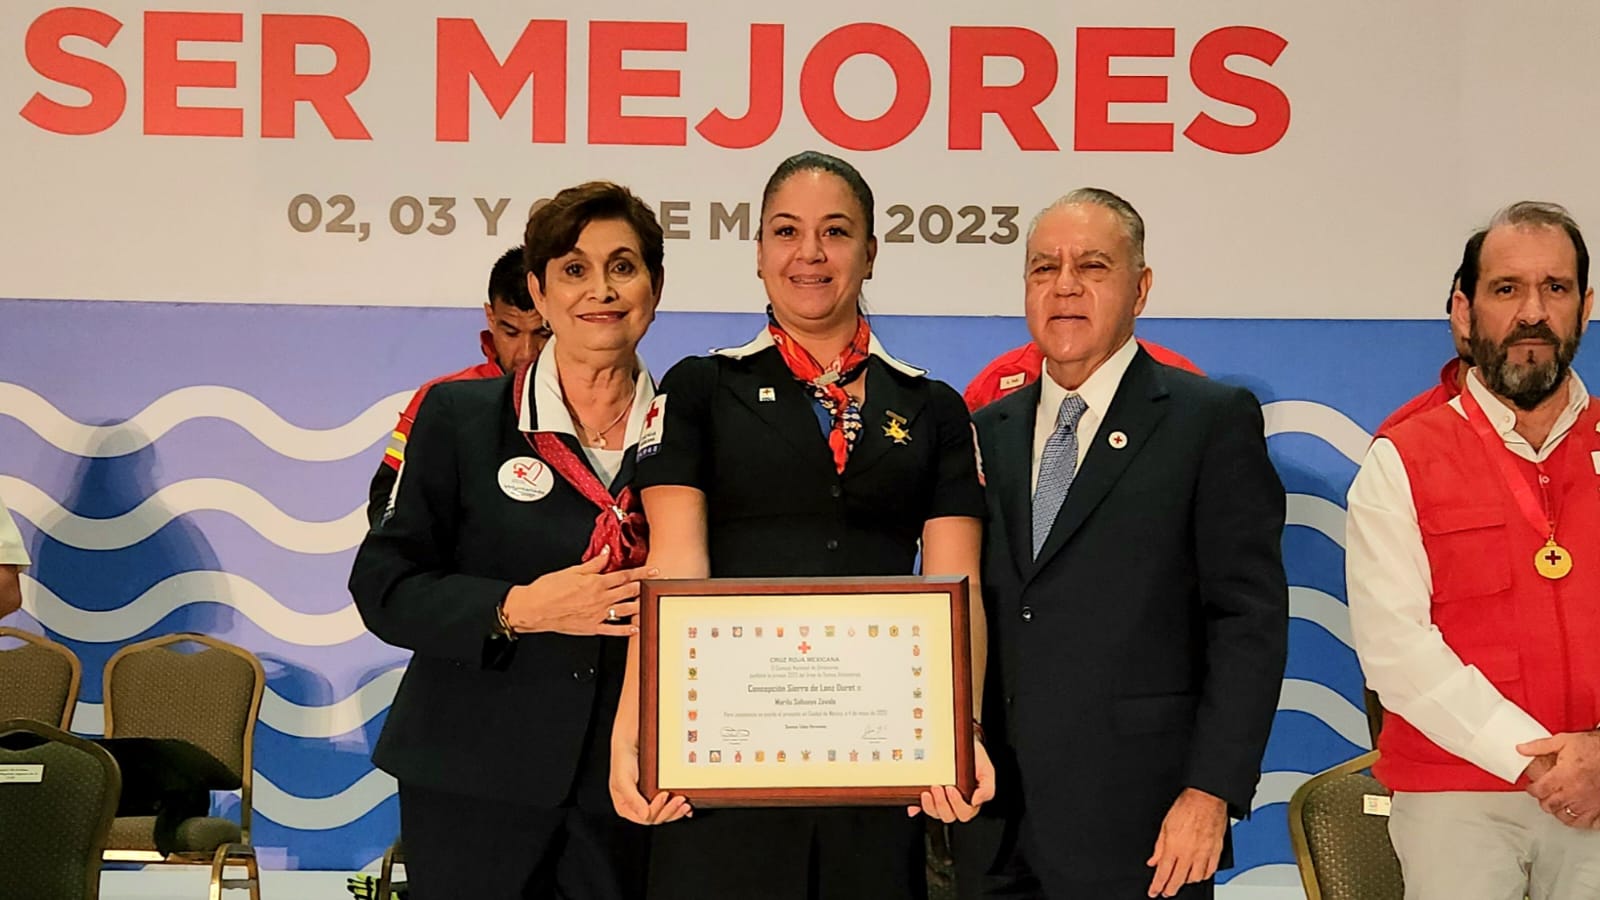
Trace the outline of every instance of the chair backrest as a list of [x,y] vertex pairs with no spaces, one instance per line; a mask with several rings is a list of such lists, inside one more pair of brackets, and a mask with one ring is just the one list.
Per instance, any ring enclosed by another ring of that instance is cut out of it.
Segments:
[[5,896],[45,900],[97,900],[103,854],[120,793],[121,779],[117,763],[103,747],[28,718],[0,722],[0,766],[38,766],[37,779],[0,782],[0,870]]
[[22,642],[19,646],[0,650],[0,721],[18,718],[25,718],[68,729],[74,712],[81,679],[81,663],[69,648],[41,636],[8,627],[0,627],[0,638],[14,638]]
[[[124,647],[109,659],[104,670],[105,733],[107,737],[179,738],[203,748],[241,780],[241,827],[248,842],[251,812],[253,736],[265,684],[265,673],[258,659],[246,650],[205,635],[182,633],[158,637]],[[181,654],[173,646],[186,643],[205,645],[203,651]]]
[[1404,888],[1400,866],[1389,838],[1387,809],[1380,814],[1368,810],[1369,802],[1383,805],[1390,793],[1366,772],[1379,757],[1375,750],[1312,777],[1293,794],[1288,811],[1291,842],[1308,900],[1403,900]]

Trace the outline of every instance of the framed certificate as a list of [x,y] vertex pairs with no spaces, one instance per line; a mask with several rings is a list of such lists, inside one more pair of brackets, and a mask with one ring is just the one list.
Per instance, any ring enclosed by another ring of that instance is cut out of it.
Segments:
[[696,806],[883,805],[915,804],[930,785],[954,785],[969,798],[975,786],[972,727],[967,578],[907,578],[646,580],[641,587],[641,654],[640,753],[641,788],[647,798],[662,790],[687,796]]

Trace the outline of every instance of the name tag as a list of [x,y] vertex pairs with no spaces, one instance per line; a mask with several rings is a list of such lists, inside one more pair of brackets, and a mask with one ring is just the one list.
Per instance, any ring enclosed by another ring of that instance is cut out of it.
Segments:
[[1391,809],[1391,797],[1383,795],[1372,795],[1368,794],[1363,796],[1363,813],[1372,816],[1389,817]]
[[42,783],[44,768],[44,764],[9,764],[0,766],[0,784],[15,783]]

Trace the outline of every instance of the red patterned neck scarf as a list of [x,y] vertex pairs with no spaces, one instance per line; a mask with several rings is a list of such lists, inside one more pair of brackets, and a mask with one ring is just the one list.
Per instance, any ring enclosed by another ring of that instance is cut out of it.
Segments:
[[[531,434],[524,432],[524,438],[545,462],[585,498],[600,508],[583,561],[591,560],[603,548],[611,549],[605,572],[643,565],[648,551],[648,529],[637,494],[628,486],[614,497],[598,478],[555,433],[539,431]],[[519,366],[513,376],[513,413],[520,417],[529,372],[533,362]]]
[[856,332],[844,350],[825,368],[802,346],[784,331],[772,316],[769,309],[768,331],[787,366],[796,379],[807,385],[830,416],[832,428],[827,439],[837,472],[842,473],[861,431],[859,408],[843,387],[858,375],[868,360],[871,330],[867,318],[859,315]]

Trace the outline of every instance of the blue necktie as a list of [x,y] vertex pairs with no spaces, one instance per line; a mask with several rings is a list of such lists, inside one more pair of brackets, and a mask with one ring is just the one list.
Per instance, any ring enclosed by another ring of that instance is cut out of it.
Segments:
[[1033,558],[1037,559],[1077,473],[1078,439],[1076,429],[1079,421],[1088,408],[1086,402],[1077,394],[1070,394],[1062,400],[1058,414],[1056,427],[1046,441],[1041,458],[1038,482],[1032,505],[1032,544]]

